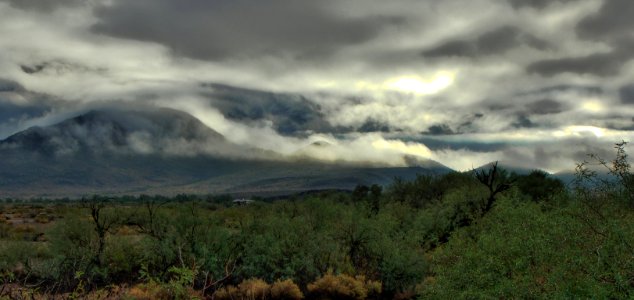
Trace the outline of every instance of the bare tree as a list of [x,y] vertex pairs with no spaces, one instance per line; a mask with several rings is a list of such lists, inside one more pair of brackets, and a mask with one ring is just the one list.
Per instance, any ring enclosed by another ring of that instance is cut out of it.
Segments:
[[511,188],[514,183],[515,183],[515,179],[509,177],[506,172],[498,167],[498,161],[492,164],[490,168],[486,170],[485,169],[475,170],[474,171],[475,176],[478,181],[487,187],[489,194],[488,198],[486,200],[482,213],[482,215],[486,214],[487,212],[491,210],[496,200],[496,195]]
[[84,205],[89,209],[93,225],[98,238],[98,246],[96,254],[92,261],[98,266],[103,266],[103,252],[104,252],[107,235],[110,234],[119,226],[126,223],[127,218],[123,214],[114,212],[106,212],[106,210],[109,206],[110,199],[101,199],[95,195],[91,200],[81,199],[85,203]]

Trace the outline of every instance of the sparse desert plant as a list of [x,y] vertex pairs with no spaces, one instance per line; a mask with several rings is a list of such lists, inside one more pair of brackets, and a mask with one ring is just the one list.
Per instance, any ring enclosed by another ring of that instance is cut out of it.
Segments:
[[[214,299],[223,300],[239,299],[250,300],[259,300],[270,299],[271,290],[271,286],[267,283],[260,279],[255,278],[242,281],[238,286],[229,286],[219,289],[214,295]],[[282,299],[288,299],[286,298],[279,298]],[[278,299],[277,297],[272,299]]]
[[213,299],[220,300],[228,300],[239,299],[241,298],[241,294],[238,288],[232,285],[231,285],[218,289],[213,295]]
[[169,298],[169,295],[165,289],[159,284],[155,282],[150,282],[145,284],[139,284],[131,287],[125,294],[123,298],[126,299],[142,300],[163,299]]
[[[634,175],[631,171],[631,167],[628,161],[628,155],[625,149],[629,142],[623,141],[615,144],[616,153],[615,157],[612,161],[608,161],[596,154],[588,154],[590,159],[577,164],[575,175],[575,187],[578,193],[584,195],[585,200],[592,200],[587,197],[594,197],[600,195],[623,199],[630,204],[634,204]],[[603,176],[597,171],[596,166],[602,167],[610,176]]]
[[344,274],[335,275],[330,272],[308,285],[309,298],[319,300],[341,299],[360,300],[368,298],[368,296],[376,296],[380,294],[382,286],[380,282],[366,280],[364,276],[358,276],[354,277]]
[[238,286],[238,288],[245,299],[254,300],[267,299],[270,292],[270,285],[264,281],[260,279],[251,279],[241,282]]
[[296,300],[303,299],[304,297],[299,287],[292,280],[288,279],[281,281],[277,281],[271,285],[270,291],[272,299],[287,300]]
[[51,220],[51,219],[47,214],[41,213],[43,214],[39,214],[35,217],[35,221],[41,224],[46,224],[50,222]]

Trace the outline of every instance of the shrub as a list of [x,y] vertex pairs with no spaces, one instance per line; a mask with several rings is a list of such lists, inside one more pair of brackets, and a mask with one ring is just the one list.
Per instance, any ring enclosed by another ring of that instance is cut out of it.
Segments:
[[353,277],[345,274],[335,275],[328,273],[307,286],[310,299],[347,299],[356,300],[365,299],[369,296],[374,297],[381,293],[381,283],[374,281],[366,281],[364,276]]
[[35,218],[35,221],[41,224],[46,224],[50,222],[51,221],[49,216],[47,214],[41,213],[42,214],[38,214]]
[[130,288],[124,296],[124,299],[147,300],[156,299],[165,299],[170,297],[169,293],[158,283],[152,282],[145,284],[139,284],[134,286]]
[[289,300],[296,300],[303,299],[303,295],[298,286],[292,280],[288,279],[283,281],[277,281],[271,285],[271,295],[272,299]]
[[266,299],[270,291],[270,285],[264,281],[260,279],[250,279],[244,281],[238,285],[238,288],[243,297],[247,299]]
[[271,292],[271,286],[267,283],[260,279],[255,278],[242,281],[237,287],[233,286],[228,286],[224,288],[219,289],[214,295],[214,299],[222,300],[229,299],[263,300],[268,299]]
[[213,296],[213,299],[220,300],[228,300],[239,299],[241,298],[241,294],[238,288],[234,286],[230,285],[225,287],[224,287],[216,291]]
[[534,202],[548,201],[552,200],[558,193],[565,191],[565,187],[562,181],[558,179],[549,177],[549,176],[546,172],[539,170],[534,170],[529,174],[518,177],[517,186],[522,193],[529,196]]

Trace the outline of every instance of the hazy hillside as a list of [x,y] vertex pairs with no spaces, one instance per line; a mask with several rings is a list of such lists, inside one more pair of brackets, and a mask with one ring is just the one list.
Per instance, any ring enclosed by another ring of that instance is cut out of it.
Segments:
[[0,142],[0,187],[6,196],[74,196],[96,193],[118,194],[135,193],[197,193],[276,194],[306,190],[333,189],[351,189],[358,184],[387,184],[395,177],[410,179],[419,173],[446,173],[449,169],[433,161],[412,160],[412,167],[395,168],[344,163],[324,163],[298,156],[291,160],[282,159],[278,156],[263,150],[242,147],[231,143],[218,133],[190,115],[179,111],[167,109],[145,110],[94,110],[48,127],[34,127],[15,134]]

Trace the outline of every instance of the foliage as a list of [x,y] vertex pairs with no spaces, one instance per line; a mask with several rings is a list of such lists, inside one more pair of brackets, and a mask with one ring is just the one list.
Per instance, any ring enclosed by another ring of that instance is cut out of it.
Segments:
[[[589,154],[590,161],[585,161],[577,164],[576,171],[575,187],[577,192],[586,196],[594,197],[596,196],[605,195],[622,200],[630,205],[634,205],[634,176],[630,169],[630,165],[627,159],[629,155],[625,152],[625,148],[628,143],[623,141],[615,145],[616,153],[616,157],[610,162],[595,154]],[[607,177],[596,170],[597,166],[603,168],[603,171],[607,171]]]
[[334,275],[331,273],[326,273],[323,277],[319,278],[314,282],[309,284],[307,287],[310,299],[343,299],[360,300],[368,298],[368,297],[373,298],[381,294],[381,283],[367,280],[362,276],[353,277],[345,274]]
[[[150,196],[107,198],[97,196],[77,201],[66,199],[48,203],[41,200],[4,202],[0,220],[0,297],[23,293],[50,298],[61,295],[83,298],[104,294],[137,299],[301,299],[305,296],[309,299],[394,299],[551,298],[633,298],[634,294],[634,205],[631,192],[632,177],[623,142],[616,145],[616,157],[611,163],[593,155],[591,161],[579,163],[576,186],[568,191],[561,182],[540,171],[522,175],[509,174],[496,165],[473,172],[418,177],[412,181],[397,179],[389,186],[359,186],[350,193],[326,192],[266,201],[262,199],[250,205],[233,208],[230,197],[179,195],[175,197]],[[608,175],[601,175],[596,166],[603,168]]]
[[551,201],[558,195],[565,192],[565,187],[562,181],[558,179],[549,177],[549,176],[546,172],[539,170],[533,170],[527,175],[519,176],[516,183],[519,190],[524,194],[530,197],[532,201],[538,202]]
[[227,299],[244,299],[261,300],[268,299],[291,300],[296,300],[303,299],[303,295],[297,285],[291,280],[277,281],[271,285],[260,279],[249,279],[243,281],[236,286],[230,285],[219,289],[214,295],[214,299],[222,300]]
[[304,298],[303,294],[298,286],[291,280],[287,279],[282,281],[279,280],[271,285],[271,295],[272,299],[287,300],[298,300]]

